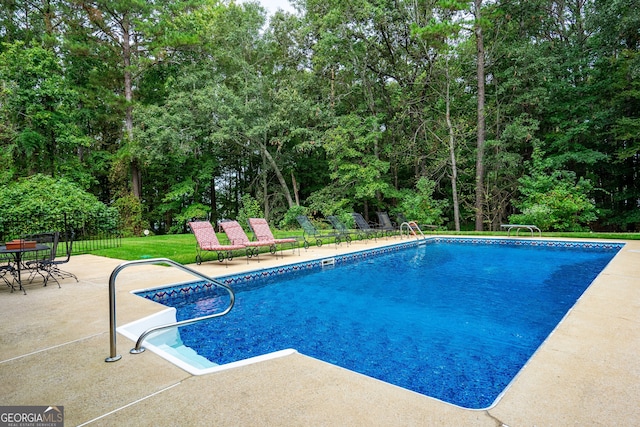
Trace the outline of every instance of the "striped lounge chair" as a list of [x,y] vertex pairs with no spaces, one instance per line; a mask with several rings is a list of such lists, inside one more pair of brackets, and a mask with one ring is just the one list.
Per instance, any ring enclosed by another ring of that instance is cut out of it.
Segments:
[[231,221],[225,221],[220,223],[221,227],[231,243],[243,245],[246,249],[247,258],[255,257],[259,258],[259,247],[268,247],[271,254],[276,254],[277,249],[275,240],[250,241],[243,229],[238,222],[233,220]]
[[221,245],[210,222],[206,221],[193,221],[188,223],[189,226],[196,238],[197,243],[196,248],[196,262],[198,265],[202,263],[204,252],[212,251],[217,253],[218,261],[222,262],[226,259],[228,261],[232,260],[234,250],[246,249],[245,245],[239,244]]
[[281,251],[283,245],[290,245],[294,253],[297,247],[300,254],[298,239],[294,237],[280,238],[276,238],[275,239],[265,218],[249,218],[248,222],[254,236],[257,241],[262,241],[275,242],[276,245],[280,245]]

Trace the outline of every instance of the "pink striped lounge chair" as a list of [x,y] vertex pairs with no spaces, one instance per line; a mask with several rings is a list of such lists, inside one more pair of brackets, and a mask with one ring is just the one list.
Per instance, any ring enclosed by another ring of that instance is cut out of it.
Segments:
[[246,234],[238,222],[233,220],[231,221],[225,221],[220,223],[220,225],[232,244],[240,244],[246,246],[246,253],[248,258],[254,256],[259,257],[259,247],[269,247],[269,251],[275,255],[277,250],[275,240],[250,241]]
[[245,245],[239,244],[221,245],[216,235],[213,227],[209,221],[193,221],[188,223],[188,224],[195,236],[197,242],[196,249],[197,253],[196,258],[196,263],[201,264],[203,260],[203,252],[208,251],[217,252],[218,261],[222,262],[226,259],[228,261],[232,260],[234,250],[246,249]]
[[273,241],[276,245],[280,245],[281,250],[282,252],[282,246],[286,244],[290,244],[294,253],[297,247],[299,253],[299,244],[298,239],[294,237],[288,238],[274,238],[269,226],[268,222],[263,218],[249,218],[248,221],[251,229],[257,241]]

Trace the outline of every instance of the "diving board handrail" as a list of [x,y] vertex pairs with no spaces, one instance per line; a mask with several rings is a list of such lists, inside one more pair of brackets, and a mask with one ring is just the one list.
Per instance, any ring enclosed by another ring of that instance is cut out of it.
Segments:
[[191,274],[199,278],[215,285],[223,288],[229,292],[230,298],[229,306],[223,311],[209,315],[153,327],[143,332],[137,340],[135,348],[131,350],[131,354],[142,353],[144,349],[141,345],[145,338],[152,333],[169,328],[182,326],[225,315],[233,308],[235,301],[235,295],[231,287],[199,272],[170,259],[164,258],[149,259],[129,261],[122,263],[113,270],[110,276],[109,283],[110,330],[110,356],[104,360],[107,362],[114,362],[120,360],[122,356],[117,354],[116,345],[116,307],[115,284],[117,275],[124,269],[136,265],[155,264],[164,263],[169,264],[183,271]]
[[402,238],[403,233],[403,229],[406,225],[407,231],[407,236],[408,236],[410,232],[412,234],[417,237],[416,229],[425,240],[427,238],[426,237],[420,228],[418,224],[414,221],[409,221],[407,222],[403,222],[400,226],[400,237]]

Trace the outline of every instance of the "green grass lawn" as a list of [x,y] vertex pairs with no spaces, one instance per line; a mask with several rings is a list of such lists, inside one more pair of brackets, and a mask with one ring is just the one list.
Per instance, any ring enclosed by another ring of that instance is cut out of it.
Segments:
[[[124,260],[134,260],[150,258],[168,258],[183,264],[190,264],[195,262],[196,250],[196,241],[193,234],[183,234],[179,235],[169,235],[125,238],[121,239],[121,247],[96,250],[91,254]],[[630,240],[640,240],[640,233],[543,233],[543,237],[562,237],[576,239],[607,239]],[[438,234],[459,235],[506,236],[506,232],[464,232],[438,231]],[[302,238],[302,230],[292,231],[274,231],[275,237],[282,237],[297,236]],[[217,260],[217,254],[213,252],[204,253],[204,262]],[[218,232],[218,238],[222,244],[229,243],[224,234]],[[244,251],[238,251],[235,256],[244,256]],[[527,233],[520,232],[520,237],[527,237]]]
[[[196,262],[196,240],[193,234],[180,234],[178,235],[169,235],[125,238],[121,239],[121,246],[116,248],[103,249],[92,251],[91,254],[124,260],[134,260],[152,258],[168,258],[173,260],[182,264],[191,264]],[[274,237],[284,237],[297,236],[302,237],[302,230],[296,231],[280,232],[274,231]],[[204,263],[213,260],[217,260],[217,252],[203,252]],[[216,233],[221,244],[229,244],[228,240],[225,235],[221,233]],[[245,250],[235,251],[235,256],[245,256]],[[265,252],[268,248],[260,248]]]

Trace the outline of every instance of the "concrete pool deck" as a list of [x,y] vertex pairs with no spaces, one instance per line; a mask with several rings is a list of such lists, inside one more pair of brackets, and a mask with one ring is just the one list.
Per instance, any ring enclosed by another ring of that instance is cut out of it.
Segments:
[[[605,425],[634,426],[640,423],[640,241],[625,241],[626,245],[597,278],[512,383],[497,404],[486,410],[466,410],[332,365],[298,353],[275,359],[202,376],[193,376],[149,351],[136,355],[128,354],[134,343],[121,335],[117,335],[119,362],[105,363],[110,351],[108,289],[109,275],[121,261],[89,255],[74,256],[65,269],[76,274],[80,281],[62,279],[60,290],[54,282],[45,288],[36,283],[26,285],[27,295],[0,286],[1,333],[0,338],[0,406],[15,405],[64,406],[65,425],[112,426],[116,425],[183,426],[239,425],[290,426],[424,426],[428,425],[527,426]],[[177,269],[153,265],[141,265],[122,270],[117,279],[117,323],[118,327],[160,310],[161,306],[128,293],[132,290],[179,282],[193,278]],[[400,241],[383,239],[375,243],[354,242],[349,246],[327,245],[294,254],[285,250],[284,259],[262,254],[259,262],[237,258],[226,266],[215,261],[189,267],[214,277],[361,250]]]

